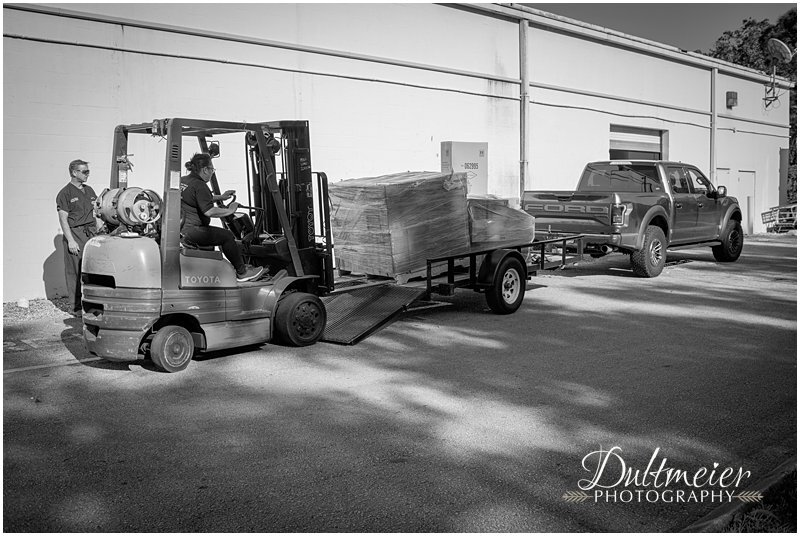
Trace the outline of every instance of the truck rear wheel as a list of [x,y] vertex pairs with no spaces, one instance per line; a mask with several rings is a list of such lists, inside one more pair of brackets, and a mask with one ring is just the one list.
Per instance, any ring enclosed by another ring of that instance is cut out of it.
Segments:
[[662,271],[666,262],[666,252],[667,246],[665,236],[663,230],[657,226],[651,225],[646,228],[643,246],[640,250],[632,252],[630,258],[633,271],[637,276],[650,278],[657,277]]
[[150,350],[151,359],[156,366],[160,369],[167,372],[176,372],[184,370],[189,364],[193,356],[194,350],[194,342],[191,335],[188,330],[180,326],[171,325],[163,327],[156,332],[151,343]]
[[729,220],[722,235],[720,245],[711,247],[715,259],[720,262],[733,262],[738,260],[743,248],[744,237],[740,222],[735,220]]
[[524,298],[526,287],[525,269],[519,259],[512,257],[507,257],[500,264],[495,274],[495,278],[490,288],[486,289],[486,301],[491,310],[497,314],[510,314],[515,312],[520,306]]
[[284,296],[278,303],[275,318],[275,329],[281,342],[294,346],[307,346],[316,343],[323,335],[327,319],[324,305],[318,297],[312,294],[301,292],[293,292]]

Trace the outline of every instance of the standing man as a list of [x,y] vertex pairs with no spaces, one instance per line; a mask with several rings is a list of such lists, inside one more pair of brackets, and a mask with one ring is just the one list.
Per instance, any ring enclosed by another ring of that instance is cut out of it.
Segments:
[[69,302],[72,311],[75,316],[81,316],[82,312],[81,297],[81,262],[85,244],[89,239],[97,234],[102,222],[94,217],[94,203],[97,197],[93,189],[85,184],[89,177],[88,163],[82,160],[74,160],[69,165],[70,182],[59,192],[56,198],[56,202],[60,225],[63,233],[65,272]]

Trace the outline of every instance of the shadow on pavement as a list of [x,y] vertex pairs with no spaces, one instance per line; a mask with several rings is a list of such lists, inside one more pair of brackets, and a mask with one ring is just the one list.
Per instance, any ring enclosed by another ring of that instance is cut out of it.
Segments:
[[[628,278],[601,271],[599,263],[537,278],[521,309],[512,316],[489,315],[482,295],[465,291],[445,300],[454,306],[409,314],[353,348],[326,344],[290,349],[273,345],[201,356],[182,374],[150,374],[131,366],[132,374],[91,363],[98,371],[36,380],[38,389],[58,394],[59,404],[28,403],[25,377],[6,378],[4,445],[4,529],[8,531],[461,532],[676,531],[700,518],[716,505],[669,502],[566,502],[561,496],[588,475],[581,462],[592,451],[619,445],[630,467],[644,470],[656,448],[672,468],[743,467],[757,479],[796,447],[796,258],[781,256],[767,245],[748,248],[742,262],[724,266],[707,260],[707,252],[677,252],[673,258],[691,260],[653,279]],[[63,339],[78,360],[82,356],[72,338]]]

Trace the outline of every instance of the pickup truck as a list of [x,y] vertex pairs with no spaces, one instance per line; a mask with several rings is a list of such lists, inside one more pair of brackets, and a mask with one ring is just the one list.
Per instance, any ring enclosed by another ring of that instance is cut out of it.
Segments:
[[536,228],[551,233],[584,234],[589,254],[600,256],[616,251],[629,254],[633,272],[640,277],[657,277],[665,265],[667,248],[702,244],[711,246],[714,257],[719,262],[732,262],[738,259],[743,248],[742,213],[736,198],[728,196],[725,186],[714,187],[697,167],[679,162],[646,160],[592,162],[586,165],[575,191],[524,191],[522,208],[536,218]]

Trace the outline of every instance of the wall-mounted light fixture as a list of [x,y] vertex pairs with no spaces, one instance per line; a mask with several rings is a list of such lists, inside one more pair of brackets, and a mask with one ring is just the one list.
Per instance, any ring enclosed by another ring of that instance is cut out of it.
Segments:
[[738,105],[738,93],[733,91],[728,91],[730,92],[726,92],[726,107],[730,109]]

